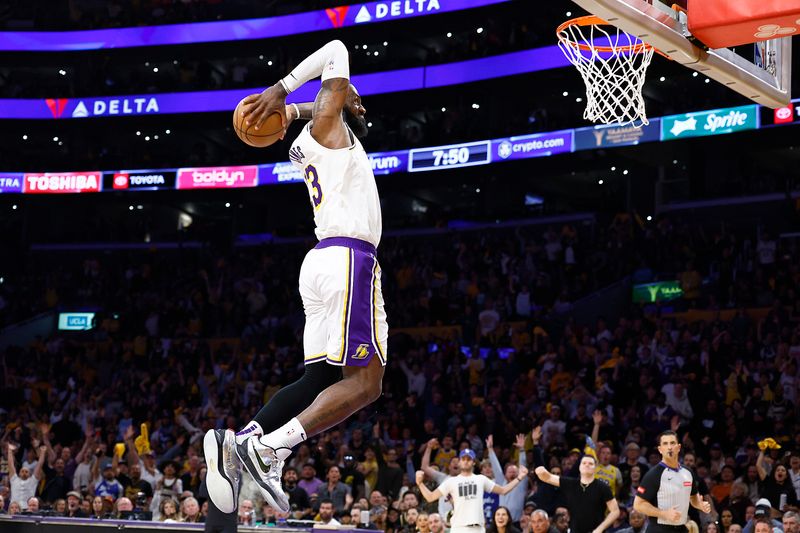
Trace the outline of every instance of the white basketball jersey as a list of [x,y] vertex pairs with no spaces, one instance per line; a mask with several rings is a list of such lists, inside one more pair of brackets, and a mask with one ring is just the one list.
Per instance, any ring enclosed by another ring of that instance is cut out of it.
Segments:
[[292,145],[289,154],[292,164],[302,171],[314,211],[315,233],[319,240],[331,237],[349,237],[364,240],[378,247],[382,232],[382,222],[380,202],[371,163],[359,140],[353,136],[354,144],[348,148],[332,149],[320,145],[311,135],[311,122],[305,126]]

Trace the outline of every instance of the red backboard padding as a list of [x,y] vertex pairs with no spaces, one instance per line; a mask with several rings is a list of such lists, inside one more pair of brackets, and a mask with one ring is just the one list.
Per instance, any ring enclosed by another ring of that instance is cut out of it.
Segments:
[[800,33],[800,1],[796,0],[688,0],[688,19],[689,31],[703,43],[711,48],[721,48],[794,35]]

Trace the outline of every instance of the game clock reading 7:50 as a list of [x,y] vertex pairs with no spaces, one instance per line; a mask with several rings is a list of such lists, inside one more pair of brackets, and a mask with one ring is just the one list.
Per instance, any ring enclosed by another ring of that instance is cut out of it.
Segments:
[[417,172],[487,164],[491,162],[491,141],[479,141],[481,142],[466,143],[420,149],[413,149],[409,151],[409,172]]

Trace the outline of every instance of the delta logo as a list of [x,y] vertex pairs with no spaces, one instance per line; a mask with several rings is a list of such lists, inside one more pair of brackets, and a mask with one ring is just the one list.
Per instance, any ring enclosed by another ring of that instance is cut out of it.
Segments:
[[61,99],[45,99],[45,104],[49,109],[53,117],[57,119],[61,117],[67,104],[69,100],[63,98]]
[[362,5],[353,21],[357,24],[368,23],[374,20],[379,21],[383,19],[388,19],[406,16],[411,16],[439,11],[441,8],[438,0],[397,0],[390,2],[379,2],[371,5],[375,8],[371,13],[369,8],[370,4]]
[[237,166],[230,167],[185,168],[178,170],[176,187],[178,189],[236,188],[258,186],[258,166]]
[[[87,100],[79,100],[70,114],[72,118],[82,118],[115,115],[128,115],[151,114],[160,113],[158,98],[152,96],[142,97],[118,98]],[[58,119],[63,117],[70,99],[45,99],[45,103],[54,118]]]
[[101,190],[101,177],[102,175],[100,171],[88,171],[86,172],[48,173],[30,173],[24,174],[24,193],[38,194],[39,193],[75,193],[98,192]]
[[334,28],[341,28],[344,24],[346,16],[349,10],[350,6],[338,6],[340,7],[329,8],[325,10],[326,14],[331,22]]

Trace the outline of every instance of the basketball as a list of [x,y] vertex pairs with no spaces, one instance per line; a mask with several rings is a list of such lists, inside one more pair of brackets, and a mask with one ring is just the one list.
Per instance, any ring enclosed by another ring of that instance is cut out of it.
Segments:
[[280,112],[275,112],[269,115],[260,129],[256,130],[254,124],[247,125],[241,114],[243,105],[241,100],[237,105],[233,113],[233,126],[237,135],[242,141],[250,146],[261,148],[269,146],[279,140],[283,132]]

